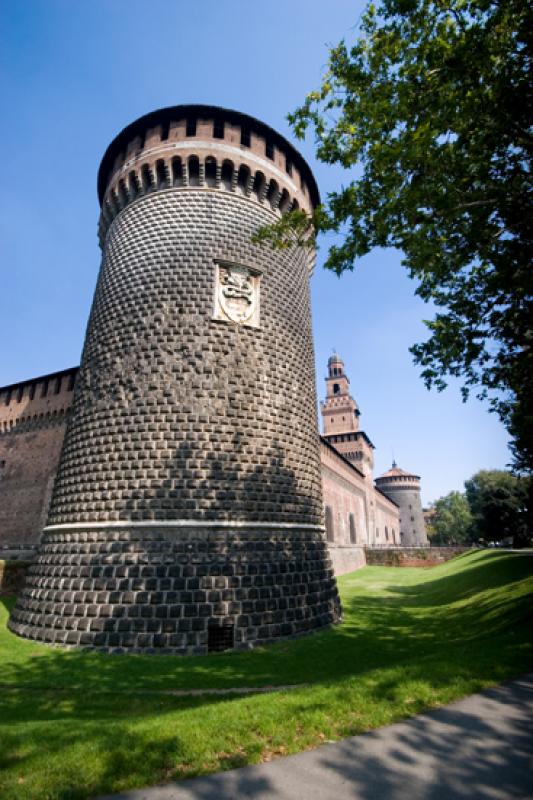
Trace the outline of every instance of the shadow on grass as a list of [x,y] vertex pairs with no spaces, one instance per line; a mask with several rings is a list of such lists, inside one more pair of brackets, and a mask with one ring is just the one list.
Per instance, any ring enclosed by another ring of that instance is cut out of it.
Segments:
[[[269,735],[278,722],[282,730],[288,719],[294,731],[310,722],[329,738],[344,737],[363,732],[369,724],[347,721],[329,728],[327,720],[333,709],[348,702],[347,688],[336,684],[319,700],[321,686],[303,696],[287,697],[285,704],[269,710],[270,726],[261,734],[251,714],[242,709],[238,720],[232,716],[240,702],[250,707],[250,699],[174,698],[153,699],[153,705],[143,698],[133,696],[121,702],[111,695],[101,695],[92,701],[82,692],[69,692],[64,700],[57,698],[57,693],[38,693],[30,698],[23,692],[10,693],[2,698],[4,731],[0,756],[0,769],[25,777],[31,772],[36,780],[11,792],[8,784],[2,798],[46,797],[50,800],[74,800],[148,784],[243,766],[254,762],[269,745]],[[421,755],[450,758],[457,780],[462,776],[456,757],[458,748],[464,752],[465,736],[483,736],[483,730],[463,719],[461,725],[450,727],[449,735],[435,734],[420,721],[407,737],[397,741],[397,757],[394,748],[376,772],[376,758],[358,747],[357,755],[341,744],[333,759],[324,750],[323,765],[360,787],[362,797],[396,796],[375,790],[389,786],[400,790],[402,780],[394,760],[399,758],[404,767],[413,756],[423,765]],[[482,662],[477,667],[479,685],[473,684],[475,668],[462,665],[459,659],[456,664],[412,664],[400,676],[405,681],[423,681],[431,692],[449,684],[452,675],[472,691],[480,687],[484,679],[494,680],[494,671]],[[277,797],[275,784],[263,775],[245,773],[228,776],[229,791],[213,792],[217,778],[206,779],[206,789],[194,794],[196,798]],[[215,750],[200,757],[186,733],[196,721],[205,719],[206,715],[215,720],[221,737]],[[393,698],[398,688],[398,680],[376,675],[365,697],[369,703],[382,703]],[[421,697],[407,707],[400,708],[396,715],[415,714],[428,708],[428,699]],[[231,743],[237,732],[243,736],[245,746],[233,750]],[[476,779],[483,779],[483,757],[475,774]],[[39,782],[39,774],[46,774],[47,782],[43,787]],[[62,757],[68,768],[52,763]],[[323,741],[315,736],[308,741],[316,745]],[[159,723],[156,727],[150,721],[155,715]],[[456,752],[451,750],[454,735]]]
[[[529,718],[524,703],[532,703],[533,683],[530,679],[519,686],[503,686],[488,692],[479,702],[479,708],[475,714],[467,708],[444,708],[407,722],[395,729],[395,736],[387,735],[387,731],[377,731],[355,743],[348,741],[324,750],[320,760],[325,776],[341,777],[350,788],[350,795],[365,800],[402,797],[444,797],[454,800],[468,796],[501,799],[530,796],[533,786],[530,769],[533,752]],[[513,705],[518,711],[512,715],[512,724],[502,719],[494,702]],[[298,780],[296,764],[292,777]],[[225,800],[226,794],[218,794],[219,800]],[[427,779],[428,769],[431,777]]]
[[[38,691],[12,690],[2,694],[0,766],[0,795],[4,798],[37,798],[80,800],[97,794],[169,779],[185,772],[190,776],[202,772],[192,737],[188,735],[190,725],[176,724],[181,715],[193,724],[196,715],[224,716],[224,707],[235,703],[236,699],[198,697],[190,698],[128,696],[123,698],[103,693],[92,698],[82,691],[68,691],[62,695],[55,691]],[[229,769],[245,765],[250,759],[249,752],[210,753],[214,769]],[[13,775],[19,776],[13,787]],[[174,723],[165,720],[171,715]]]
[[[57,760],[64,751],[66,768],[41,791],[38,783],[6,797],[80,798],[106,791],[246,764],[258,759],[274,730],[281,730],[294,750],[320,743],[319,735],[346,736],[425,709],[438,699],[439,703],[470,691],[528,669],[531,656],[531,597],[515,591],[519,581],[533,573],[533,559],[508,561],[498,556],[465,563],[456,574],[445,573],[430,580],[425,571],[415,585],[401,584],[401,571],[386,595],[367,593],[363,573],[344,594],[345,622],[342,626],[291,642],[286,642],[250,653],[233,653],[199,658],[119,656],[56,649],[19,639],[7,631],[0,631],[0,682],[21,688],[1,690],[2,740],[0,766],[5,770],[46,774],[48,754]],[[311,682],[310,689],[253,698],[175,697],[158,693],[170,689],[274,685]],[[202,741],[210,727],[201,727],[209,717],[214,737],[220,736],[219,746],[204,753]],[[373,718],[361,704],[377,709]],[[301,744],[298,729],[306,732]],[[244,748],[231,744],[243,740]],[[257,792],[269,789],[258,784]],[[75,768],[83,760],[83,771]],[[456,598],[465,602],[454,606]]]
[[[249,770],[209,776],[173,788],[175,799],[228,800],[243,797],[265,800],[275,797],[282,798],[316,796],[316,788],[320,785],[320,796],[328,800],[341,796],[369,800],[377,798],[429,797],[462,800],[466,797],[506,799],[513,797],[529,797],[532,789],[530,765],[533,750],[527,713],[521,710],[532,700],[533,682],[529,680],[511,686],[504,686],[486,693],[477,701],[478,709],[471,705],[441,709],[388,730],[377,731],[356,740],[347,740],[288,761]],[[512,723],[501,719],[500,704],[511,704],[521,711],[512,714]]]
[[472,561],[471,554],[464,554],[448,564],[456,564],[463,560],[460,571],[447,575],[440,575],[434,580],[429,580],[430,573],[425,581],[414,586],[395,586],[391,591],[402,594],[402,605],[430,606],[444,605],[471,597],[483,591],[505,586],[527,578],[533,574],[533,566],[528,555],[503,554],[491,554],[480,561]]
[[513,589],[523,579],[533,574],[533,558],[496,556],[465,563],[459,571],[429,580],[427,571],[415,585],[389,585],[387,596],[365,591],[364,582],[344,592],[345,622],[339,626],[298,639],[244,653],[233,652],[201,657],[150,656],[113,656],[85,651],[67,651],[19,639],[7,631],[0,632],[0,683],[38,688],[81,688],[90,692],[137,692],[175,689],[245,687],[329,681],[354,677],[366,670],[420,658],[459,641],[463,646],[482,637],[506,636],[512,627],[514,634],[532,621],[533,605],[531,594],[518,595]]

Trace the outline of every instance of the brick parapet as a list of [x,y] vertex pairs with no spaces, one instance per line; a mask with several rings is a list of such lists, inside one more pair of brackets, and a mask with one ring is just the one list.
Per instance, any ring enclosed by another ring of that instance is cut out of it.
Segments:
[[[159,123],[149,115],[123,131],[111,145],[102,163],[99,180],[99,188],[102,210],[99,228],[100,241],[103,248],[109,225],[117,214],[138,198],[157,191],[197,189],[235,193],[272,211],[273,220],[290,211],[300,208],[310,213],[319,201],[318,190],[308,166],[297,151],[281,136],[253,118],[232,111],[207,107],[178,106],[173,109],[164,109],[159,116],[167,119]],[[309,250],[309,268],[313,269],[315,256],[313,250]],[[188,124],[194,120],[194,129],[188,136]],[[244,132],[249,138],[248,144],[242,144]]]
[[7,433],[34,429],[51,425],[64,423],[63,417],[68,411],[72,402],[74,384],[78,368],[72,368],[51,374],[12,384],[0,388],[0,436]]

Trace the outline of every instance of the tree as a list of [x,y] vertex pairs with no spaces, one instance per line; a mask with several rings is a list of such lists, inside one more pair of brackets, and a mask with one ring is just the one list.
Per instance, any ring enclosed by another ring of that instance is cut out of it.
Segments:
[[473,530],[477,537],[490,541],[497,541],[512,536],[515,546],[523,546],[529,543],[533,535],[533,479],[515,476],[508,472],[499,470],[481,470],[465,483],[466,495],[473,519]]
[[297,136],[302,138],[310,127],[314,132],[318,159],[351,170],[349,183],[331,194],[311,219],[299,210],[257,237],[280,246],[289,246],[289,230],[302,244],[313,231],[337,231],[341,238],[329,251],[325,266],[340,275],[374,247],[396,247],[404,251],[403,263],[417,282],[416,294],[439,307],[434,318],[426,322],[431,336],[410,349],[428,388],[445,389],[447,376],[462,377],[464,400],[474,388],[478,397],[487,398],[510,432],[516,468],[533,469],[533,227],[531,170],[533,89],[530,77],[533,46],[533,13],[525,0],[382,0],[378,8],[370,3],[362,17],[359,37],[350,45],[343,41],[330,51],[328,68],[319,90],[312,92],[289,119]]
[[431,523],[432,531],[430,535],[431,543],[437,545],[469,544],[473,541],[472,534],[472,516],[469,504],[465,494],[457,491],[453,491],[435,501],[434,508],[435,513]]

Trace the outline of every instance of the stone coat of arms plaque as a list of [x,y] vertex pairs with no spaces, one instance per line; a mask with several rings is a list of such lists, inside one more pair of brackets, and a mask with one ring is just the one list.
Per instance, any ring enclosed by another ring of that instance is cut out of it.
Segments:
[[215,288],[214,319],[254,327],[259,327],[260,296],[260,285],[261,273],[249,267],[233,263],[220,261],[215,263]]

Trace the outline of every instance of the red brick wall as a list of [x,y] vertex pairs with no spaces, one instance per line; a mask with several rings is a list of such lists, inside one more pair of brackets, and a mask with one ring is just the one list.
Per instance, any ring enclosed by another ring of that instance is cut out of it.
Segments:
[[77,370],[74,369],[0,388],[0,548],[12,545],[37,544],[45,521],[64,436],[67,415],[72,399],[72,383]]
[[457,546],[453,547],[413,547],[389,549],[366,549],[366,561],[368,565],[381,566],[422,567],[428,567],[437,565],[468,551],[471,548]]
[[45,521],[65,430],[65,424],[22,433],[14,432],[0,436],[0,463],[4,462],[4,466],[0,467],[0,546],[15,544],[36,544]]
[[[399,510],[397,506],[377,491],[353,465],[348,462],[328,443],[321,439],[320,448],[324,508],[331,508],[331,516],[333,523],[333,541],[328,541],[330,553],[336,574],[340,575],[365,565],[365,560],[363,547],[375,543],[386,546],[393,546],[397,541],[399,533]],[[350,515],[354,515],[356,542],[350,540]],[[385,536],[385,526],[389,535],[389,540]]]

